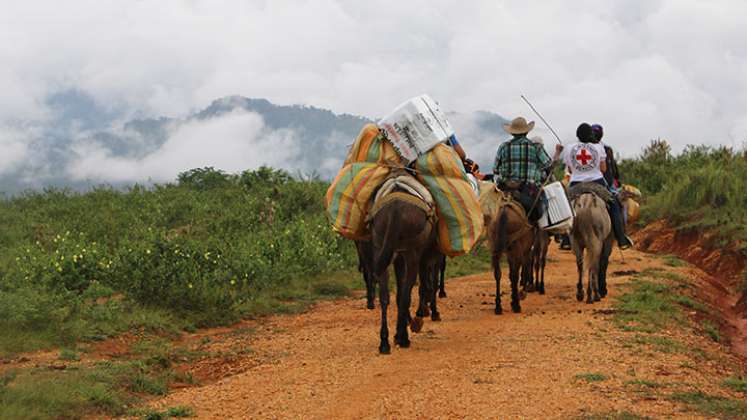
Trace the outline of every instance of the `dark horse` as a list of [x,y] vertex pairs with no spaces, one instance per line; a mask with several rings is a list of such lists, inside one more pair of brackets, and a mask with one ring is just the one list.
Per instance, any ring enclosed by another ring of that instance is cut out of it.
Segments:
[[533,230],[520,204],[512,199],[509,194],[503,193],[501,200],[497,207],[496,214],[491,217],[485,217],[488,224],[488,238],[492,254],[492,263],[496,285],[495,302],[495,314],[502,314],[500,291],[500,281],[501,277],[500,262],[501,257],[505,252],[509,265],[509,276],[511,284],[511,303],[512,311],[516,313],[521,311],[518,287],[521,268],[530,269],[530,252],[533,242]]
[[[366,291],[367,309],[375,309],[376,280],[373,273],[373,246],[371,241],[361,241],[355,241],[356,250],[359,258],[358,271],[362,274],[364,283],[366,287]],[[442,255],[435,261],[435,271],[431,273],[434,277],[432,281],[437,289],[439,298],[446,298],[445,283],[446,256]],[[430,285],[431,283],[421,280],[421,285],[420,289],[421,299],[426,299],[427,302],[431,302],[430,297],[426,295],[423,285]],[[434,300],[430,306],[436,306]],[[430,289],[426,290],[430,292],[436,292]],[[427,312],[421,316],[428,316]]]
[[[422,279],[430,279],[434,277],[427,271],[434,267],[439,254],[436,247],[436,237],[435,222],[432,211],[426,202],[412,195],[395,189],[381,200],[377,201],[374,205],[372,225],[372,240],[374,255],[374,273],[379,285],[381,313],[380,343],[379,352],[383,354],[390,353],[389,333],[387,322],[387,310],[389,302],[388,267],[394,259],[397,288],[396,294],[397,312],[397,321],[395,343],[403,348],[409,347],[410,343],[407,327],[412,319],[410,315],[411,293],[419,272]],[[417,331],[422,324],[422,318],[419,324],[413,321],[413,331]],[[421,308],[424,303],[421,299]]]

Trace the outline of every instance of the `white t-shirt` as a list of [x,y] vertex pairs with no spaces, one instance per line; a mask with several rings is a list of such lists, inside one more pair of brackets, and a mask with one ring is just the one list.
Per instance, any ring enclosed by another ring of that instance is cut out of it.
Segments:
[[566,166],[571,172],[570,182],[588,182],[603,178],[600,166],[605,161],[606,156],[603,144],[583,143],[578,142],[567,146],[564,150],[563,160]]

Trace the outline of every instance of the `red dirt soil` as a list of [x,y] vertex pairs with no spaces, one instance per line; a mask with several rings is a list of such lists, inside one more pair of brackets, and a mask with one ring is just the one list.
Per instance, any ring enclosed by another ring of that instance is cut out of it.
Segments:
[[713,247],[714,239],[713,233],[679,230],[669,227],[665,221],[657,221],[634,233],[638,249],[648,252],[673,254],[694,265],[709,274],[704,280],[711,286],[701,290],[701,298],[718,309],[726,325],[722,324],[722,328],[730,338],[734,352],[747,358],[747,291],[740,297],[735,288],[745,267],[745,257],[736,242],[724,248]]
[[[439,301],[443,322],[426,321],[423,331],[412,336],[412,348],[393,347],[391,356],[378,355],[379,312],[366,310],[362,296],[319,303],[306,314],[273,316],[235,331],[218,329],[215,336],[205,332],[205,351],[234,350],[221,366],[197,364],[193,372],[202,377],[208,371],[216,375],[197,386],[175,390],[173,394],[147,405],[160,410],[175,406],[191,406],[199,418],[566,418],[595,415],[606,418],[624,412],[656,418],[704,418],[664,395],[675,390],[697,390],[734,399],[741,397],[719,385],[725,377],[743,374],[743,364],[721,345],[694,333],[692,329],[666,328],[655,336],[682,343],[682,351],[658,351],[648,345],[635,343],[640,334],[621,331],[610,322],[611,304],[620,295],[635,274],[651,268],[675,272],[702,288],[705,273],[692,267],[668,267],[662,259],[635,251],[626,251],[624,263],[616,251],[609,269],[610,297],[592,306],[575,301],[575,257],[552,246],[547,271],[547,295],[530,294],[522,304],[522,314],[510,313],[509,298],[504,295],[504,316],[493,315],[494,281],[489,273],[453,279],[447,283],[448,298]],[[660,382],[663,393],[644,390],[635,380]],[[699,348],[709,357],[696,356]],[[587,380],[589,376],[600,375],[601,379]],[[504,278],[503,290],[509,290]]]

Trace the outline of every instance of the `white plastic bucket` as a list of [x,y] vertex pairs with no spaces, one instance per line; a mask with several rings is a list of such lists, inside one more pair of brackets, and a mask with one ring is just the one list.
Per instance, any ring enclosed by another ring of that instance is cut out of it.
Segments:
[[560,182],[554,182],[547,185],[543,188],[548,205],[546,210],[538,222],[539,227],[547,231],[560,232],[565,232],[571,229],[574,215],[570,203]]

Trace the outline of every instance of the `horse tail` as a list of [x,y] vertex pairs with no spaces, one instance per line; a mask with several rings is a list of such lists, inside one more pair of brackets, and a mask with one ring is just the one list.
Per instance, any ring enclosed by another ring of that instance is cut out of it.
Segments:
[[374,259],[374,271],[376,275],[380,275],[385,272],[388,267],[391,263],[396,245],[397,236],[400,230],[399,224],[400,220],[395,211],[391,211],[391,208],[386,210],[385,221],[385,230],[383,239],[381,243],[382,247]]
[[508,248],[508,212],[506,207],[503,207],[500,211],[498,218],[496,232],[495,245],[493,255],[493,263],[498,265],[501,254]]

